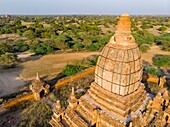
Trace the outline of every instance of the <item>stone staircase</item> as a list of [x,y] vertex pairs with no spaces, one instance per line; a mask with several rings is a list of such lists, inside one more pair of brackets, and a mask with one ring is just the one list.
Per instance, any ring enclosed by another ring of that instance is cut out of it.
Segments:
[[65,110],[65,114],[63,118],[67,123],[70,127],[88,127],[88,125],[75,111],[68,108]]

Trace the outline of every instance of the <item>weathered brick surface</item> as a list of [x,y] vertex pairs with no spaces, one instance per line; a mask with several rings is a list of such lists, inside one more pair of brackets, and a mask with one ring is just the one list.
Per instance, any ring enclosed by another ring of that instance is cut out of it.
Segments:
[[[96,75],[95,82],[103,88],[112,92],[115,93],[122,95],[126,95],[131,93],[135,91],[138,87],[140,83],[142,74],[142,66],[141,59],[138,47],[137,46],[134,42],[129,49],[129,47],[125,48],[123,45],[124,49],[122,49],[119,47],[117,47],[117,44],[106,45],[101,54],[99,57],[96,68],[95,77]],[[113,45],[114,45],[116,46],[114,47]]]
[[104,48],[100,54],[97,64],[95,74],[95,81],[98,85],[107,90],[113,93],[119,94],[124,96],[133,92],[138,88],[141,80],[142,74],[142,66],[141,57],[138,46],[135,42],[130,30],[131,25],[130,21],[130,17],[125,15],[126,16],[120,16],[120,17],[115,35],[110,39],[110,41]]

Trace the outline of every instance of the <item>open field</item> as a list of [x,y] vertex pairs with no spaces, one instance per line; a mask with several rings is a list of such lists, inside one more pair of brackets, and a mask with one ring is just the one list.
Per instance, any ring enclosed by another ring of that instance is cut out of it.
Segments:
[[[16,92],[20,89],[23,88],[21,87],[27,83],[24,82],[31,80],[33,80],[35,77],[37,72],[38,72],[40,76],[45,78],[46,79],[52,79],[56,77],[62,70],[65,65],[70,62],[76,60],[80,60],[91,55],[97,55],[100,53],[96,51],[97,52],[84,52],[70,53],[52,54],[41,57],[34,56],[33,59],[30,60],[26,62],[21,63],[20,67],[18,67],[14,69],[7,70],[0,73],[0,96]],[[159,54],[164,55],[170,55],[170,52],[168,52],[161,50],[159,46],[153,45],[147,53],[145,53],[141,54],[143,60],[151,64],[152,64],[152,59],[155,55]],[[26,57],[24,56],[23,56],[24,58]]]
[[86,57],[99,54],[99,52],[79,52],[77,53],[71,53],[53,54],[47,55],[40,58],[36,60],[32,60],[25,62],[20,65],[22,67],[17,67],[17,68],[4,71],[0,73],[0,96],[10,94],[18,91],[18,90],[22,88],[20,87],[26,84],[24,81],[32,80],[35,78],[37,71],[41,77],[45,77],[47,79],[51,79],[57,76],[62,70],[65,65],[70,62],[76,60],[80,60]]
[[52,54],[44,56],[39,59],[33,61],[23,62],[25,63],[21,64],[23,68],[23,69],[20,75],[24,80],[31,80],[35,78],[37,71],[41,76],[51,78],[54,76],[54,77],[59,73],[60,73],[65,65],[70,62],[76,60],[80,60],[84,58],[92,55],[96,55],[100,53],[98,52],[78,52],[76,53],[68,53],[56,54]]
[[159,46],[155,45],[153,46],[151,46],[147,53],[143,53],[141,54],[142,58],[142,60],[143,60],[151,64],[152,64],[152,58],[156,55],[170,55],[170,52],[161,50]]
[[0,96],[11,94],[11,93],[18,92],[20,88],[24,85],[25,85],[25,83],[19,76],[21,70],[18,68],[14,69],[11,69],[7,71],[0,72]]

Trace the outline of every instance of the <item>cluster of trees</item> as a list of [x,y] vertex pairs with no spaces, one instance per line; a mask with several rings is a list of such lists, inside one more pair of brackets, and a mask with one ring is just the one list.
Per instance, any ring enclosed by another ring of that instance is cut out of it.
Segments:
[[0,42],[0,69],[1,67],[4,68],[13,67],[18,63],[17,58],[18,57],[11,52],[12,48],[12,46],[7,42]]
[[170,56],[166,55],[162,55],[158,56],[155,56],[153,59],[153,64],[159,67],[170,67]]
[[149,74],[160,77],[161,76],[162,76],[161,70],[158,68],[150,65],[148,66],[144,66],[144,72],[147,72]]
[[163,34],[157,37],[156,38],[155,40],[156,44],[161,45],[163,50],[168,51],[170,51],[170,33],[165,33],[167,34]]
[[[114,33],[112,33],[108,30],[105,30],[108,32],[104,32],[104,28],[105,29],[111,28],[116,26],[118,20],[118,16],[62,16],[54,17],[27,16],[19,17],[14,17],[6,19],[0,19],[0,34],[11,34],[9,33],[17,34],[23,39],[15,40],[0,41],[0,57],[3,53],[3,60],[4,58],[4,53],[7,57],[11,52],[10,56],[14,55],[13,56],[13,63],[11,66],[11,62],[6,62],[9,63],[9,67],[16,65],[16,57],[13,53],[27,51],[34,52],[37,54],[46,54],[51,53],[57,50],[64,50],[71,49],[77,51],[81,50],[85,50],[92,51],[101,50],[109,40]],[[170,21],[167,17],[138,16],[140,17],[132,17],[132,29],[133,35],[135,39],[138,44],[141,51],[146,53],[149,48],[155,42],[160,44],[163,46],[163,50],[169,51],[170,42],[169,39],[169,34],[164,34],[160,36],[156,37],[154,35],[147,31],[148,28],[152,28],[154,26],[160,26],[159,30],[163,32],[169,27]],[[4,62],[1,62],[0,65],[1,67]]]
[[[54,17],[50,17],[48,18],[52,21],[47,21],[48,17],[44,18],[22,17],[17,17],[5,23],[0,22],[2,29],[0,30],[0,34],[5,34],[14,33],[27,38],[27,40],[16,45],[17,46],[19,46],[18,51],[30,50],[39,54],[44,54],[53,52],[54,50],[58,50],[58,49],[62,50],[71,48],[77,50],[85,49],[90,51],[94,51],[99,49],[105,45],[108,41],[110,37],[112,34],[105,36],[101,29],[97,26],[103,24],[104,20],[108,20],[109,23],[111,23],[115,20],[112,20],[106,16],[106,17],[94,17],[89,16],[71,17],[68,16],[64,17],[58,17],[58,20]],[[22,24],[21,21],[26,21],[32,23],[28,25],[27,26]],[[3,19],[6,20],[8,19]],[[4,32],[7,31],[9,32]]]
[[154,44],[154,42],[155,38],[153,34],[150,33],[146,30],[138,30],[134,32],[133,31],[133,35],[135,39],[135,40],[139,47],[142,52],[147,52],[147,51],[150,47],[150,46]]

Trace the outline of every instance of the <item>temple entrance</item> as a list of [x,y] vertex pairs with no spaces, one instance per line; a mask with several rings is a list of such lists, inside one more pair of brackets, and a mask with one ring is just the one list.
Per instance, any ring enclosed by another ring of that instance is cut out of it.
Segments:
[[45,91],[43,89],[40,93],[40,98],[44,97],[45,95]]
[[166,121],[167,122],[169,118],[168,114],[165,119]]

